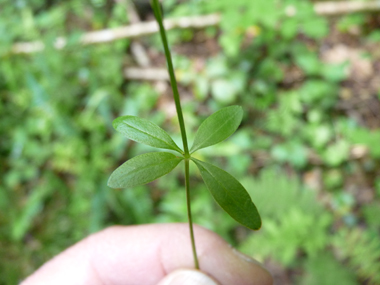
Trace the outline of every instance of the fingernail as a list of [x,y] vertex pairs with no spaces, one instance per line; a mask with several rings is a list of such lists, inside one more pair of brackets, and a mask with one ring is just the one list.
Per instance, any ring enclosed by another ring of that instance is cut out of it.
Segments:
[[232,252],[242,260],[244,260],[244,261],[258,265],[261,267],[262,267],[262,264],[256,260],[247,255],[242,253],[233,247],[231,245]]
[[192,270],[186,270],[182,269],[184,270],[178,270],[171,273],[158,283],[158,285],[219,285],[215,281],[205,274],[200,271]]

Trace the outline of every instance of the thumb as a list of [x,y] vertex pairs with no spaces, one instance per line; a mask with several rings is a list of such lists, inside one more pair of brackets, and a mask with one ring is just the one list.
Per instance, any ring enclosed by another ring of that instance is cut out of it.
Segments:
[[187,269],[181,269],[172,272],[159,282],[158,285],[219,285],[219,284],[207,275],[204,273],[200,271]]

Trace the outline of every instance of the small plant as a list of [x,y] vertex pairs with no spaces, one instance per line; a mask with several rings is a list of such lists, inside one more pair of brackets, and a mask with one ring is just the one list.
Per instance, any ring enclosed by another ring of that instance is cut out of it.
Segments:
[[153,0],[152,5],[155,17],[158,23],[166,57],[171,84],[182,137],[183,151],[164,130],[150,121],[133,116],[123,116],[114,120],[113,125],[116,130],[130,139],[153,147],[171,150],[177,152],[177,156],[167,152],[155,152],[143,154],[130,159],[115,170],[109,178],[108,185],[113,188],[127,188],[149,183],[173,170],[183,160],[185,164],[185,184],[189,225],[195,268],[199,269],[196,251],[191,212],[189,176],[189,164],[190,160],[194,162],[200,171],[202,177],[215,200],[230,216],[243,225],[254,230],[261,228],[261,218],[249,195],[242,185],[232,176],[223,170],[209,163],[195,159],[192,155],[195,151],[218,143],[224,140],[234,133],[240,124],[243,116],[242,108],[238,106],[232,106],[221,109],[206,119],[200,126],[196,133],[192,148],[188,148],[186,132],[175,75],[158,0]]

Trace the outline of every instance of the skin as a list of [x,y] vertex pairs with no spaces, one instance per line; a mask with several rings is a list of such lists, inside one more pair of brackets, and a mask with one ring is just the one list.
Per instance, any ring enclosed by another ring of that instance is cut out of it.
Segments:
[[[93,285],[108,284],[112,285],[125,284],[157,284],[167,276],[181,269],[190,269],[194,268],[189,236],[188,224],[154,224],[150,225],[126,226],[114,226],[89,236],[61,253],[46,263],[33,274],[26,279],[20,285],[47,284],[89,284]],[[219,284],[226,285],[234,284],[245,285],[268,285],[273,284],[272,277],[259,263],[240,253],[227,244],[224,240],[214,233],[199,226],[194,228],[199,261],[201,270],[213,279]]]

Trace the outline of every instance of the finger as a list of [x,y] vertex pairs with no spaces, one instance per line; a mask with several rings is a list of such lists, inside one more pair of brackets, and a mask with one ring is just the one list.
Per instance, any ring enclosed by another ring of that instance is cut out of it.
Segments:
[[[127,284],[156,284],[168,274],[178,269],[194,267],[189,235],[188,224],[158,224],[124,227],[118,226],[112,227],[92,235],[68,249],[47,263],[21,285],[44,284],[112,284],[116,285]],[[253,262],[233,249],[216,234],[196,225],[194,229],[200,266],[202,271],[208,274],[221,284],[242,284],[262,285],[273,284],[270,274],[259,265]]]
[[202,272],[197,270],[181,269],[182,270],[177,270],[172,272],[168,275],[163,278],[157,285],[219,285],[218,283]]

